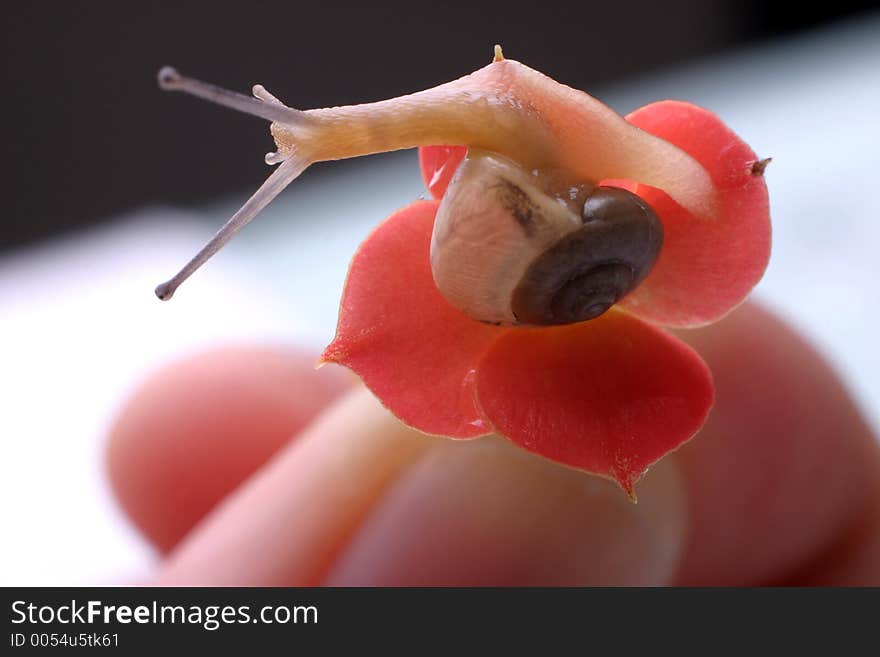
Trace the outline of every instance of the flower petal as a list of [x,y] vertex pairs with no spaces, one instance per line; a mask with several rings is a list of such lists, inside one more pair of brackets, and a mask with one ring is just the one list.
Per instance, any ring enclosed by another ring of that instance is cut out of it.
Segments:
[[361,246],[352,260],[342,299],[336,336],[322,356],[322,361],[337,362],[354,370],[383,404],[405,423],[423,432],[461,438],[490,434],[474,402],[474,372],[476,364],[488,346],[506,330],[473,321],[445,302],[434,284],[429,261],[430,240],[438,201],[422,201],[413,204],[395,213],[378,226]]
[[687,103],[676,101],[663,101],[648,105],[630,114],[627,120],[644,130],[672,143],[687,152],[705,167],[718,191],[719,210],[714,220],[697,219],[662,191],[648,186],[633,183],[621,184],[648,201],[662,219],[664,226],[664,244],[654,269],[638,288],[620,304],[643,319],[669,326],[698,326],[716,321],[739,304],[761,278],[769,260],[771,236],[767,188],[760,167],[752,168],[758,160],[754,152],[711,112]]
[[429,146],[419,148],[419,163],[423,179],[429,191],[436,200],[442,198],[456,170],[467,154],[467,146],[440,146]]
[[673,336],[621,311],[614,310],[593,321],[549,329],[519,329],[506,332],[492,345],[478,365],[476,388],[478,403],[495,430],[526,449],[553,460],[616,480],[631,495],[636,482],[651,464],[692,437],[705,420],[714,398],[710,371],[696,352]]

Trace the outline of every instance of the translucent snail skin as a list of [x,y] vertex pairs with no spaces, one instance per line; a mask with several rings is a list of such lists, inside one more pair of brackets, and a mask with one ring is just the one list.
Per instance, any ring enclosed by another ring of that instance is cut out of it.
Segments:
[[636,127],[588,94],[569,88],[516,61],[505,59],[496,45],[494,62],[465,77],[421,92],[374,103],[302,111],[288,107],[259,85],[254,85],[252,98],[183,76],[167,66],[158,75],[162,89],[180,91],[269,120],[278,151],[266,155],[266,162],[278,167],[246,203],[178,274],[155,289],[158,298],[165,300],[311,163],[436,144],[467,146],[469,150],[440,205],[429,254],[435,283],[448,302],[475,320],[500,325],[549,325],[579,322],[599,316],[638,285],[651,270],[663,242],[663,227],[650,205],[626,190],[599,185],[605,179],[626,179],[663,189],[677,202],[698,217],[711,217],[716,205],[715,190],[705,169],[683,150]]

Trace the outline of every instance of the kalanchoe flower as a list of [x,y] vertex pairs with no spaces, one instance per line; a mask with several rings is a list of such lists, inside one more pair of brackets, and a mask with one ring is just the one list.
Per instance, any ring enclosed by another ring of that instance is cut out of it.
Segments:
[[623,118],[587,94],[568,88],[517,62],[505,60],[497,49],[495,62],[466,77],[417,94],[372,104],[301,112],[286,107],[260,87],[255,87],[256,101],[189,80],[166,69],[159,77],[167,88],[179,88],[267,118],[280,150],[266,159],[281,166],[220,233],[179,275],[156,290],[163,299],[311,162],[418,146],[423,177],[435,200],[419,201],[393,214],[375,229],[353,257],[343,294],[336,336],[321,358],[350,367],[397,418],[423,432],[465,439],[495,432],[546,458],[616,480],[629,494],[649,466],[693,436],[704,423],[714,398],[710,371],[694,350],[660,327],[694,327],[716,321],[741,302],[764,273],[770,250],[769,210],[762,161],[712,113],[688,103],[664,101],[644,107]]

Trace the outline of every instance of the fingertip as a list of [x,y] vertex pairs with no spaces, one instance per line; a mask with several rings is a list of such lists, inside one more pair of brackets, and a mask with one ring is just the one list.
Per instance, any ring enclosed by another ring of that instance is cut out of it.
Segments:
[[703,356],[714,374],[717,401],[702,431],[676,454],[686,481],[693,521],[687,554],[680,575],[681,583],[731,585],[778,582],[805,568],[832,545],[877,502],[878,444],[840,379],[820,353],[796,331],[762,307],[749,302],[712,327],[679,333]]
[[111,487],[130,520],[162,551],[172,548],[198,520],[313,418],[315,414],[349,386],[345,375],[330,368],[318,374],[313,369],[314,357],[297,350],[253,347],[229,347],[209,350],[167,365],[150,376],[124,404],[110,430],[106,446],[106,463]]

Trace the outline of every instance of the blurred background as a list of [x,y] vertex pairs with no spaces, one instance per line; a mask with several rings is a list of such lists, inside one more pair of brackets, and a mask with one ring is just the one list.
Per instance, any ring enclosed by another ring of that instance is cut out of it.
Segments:
[[762,156],[774,156],[767,173],[774,223],[774,256],[756,295],[811,337],[838,367],[875,427],[880,426],[880,363],[875,336],[880,310],[875,260],[880,244],[880,199],[874,190],[880,162],[880,14],[875,2],[850,0],[798,7],[757,0],[691,0],[558,3],[509,1],[478,6],[448,2],[323,3],[261,2],[176,3],[172,10],[119,2],[17,3],[6,11],[2,56],[5,208],[0,250],[0,524],[12,530],[0,545],[0,584],[63,584],[128,582],[148,573],[155,556],[117,511],[105,483],[101,442],[117,408],[141,378],[171,358],[211,344],[232,341],[324,345],[332,336],[347,261],[366,232],[392,210],[424,194],[413,151],[313,167],[167,305],[153,298],[153,286],[176,271],[269,174],[262,155],[274,149],[265,123],[156,88],[155,73],[164,64],[246,93],[256,81],[293,107],[309,108],[376,100],[426,88],[466,74],[491,61],[492,46],[570,86],[590,91],[622,113],[653,100],[678,97],[713,109]]

